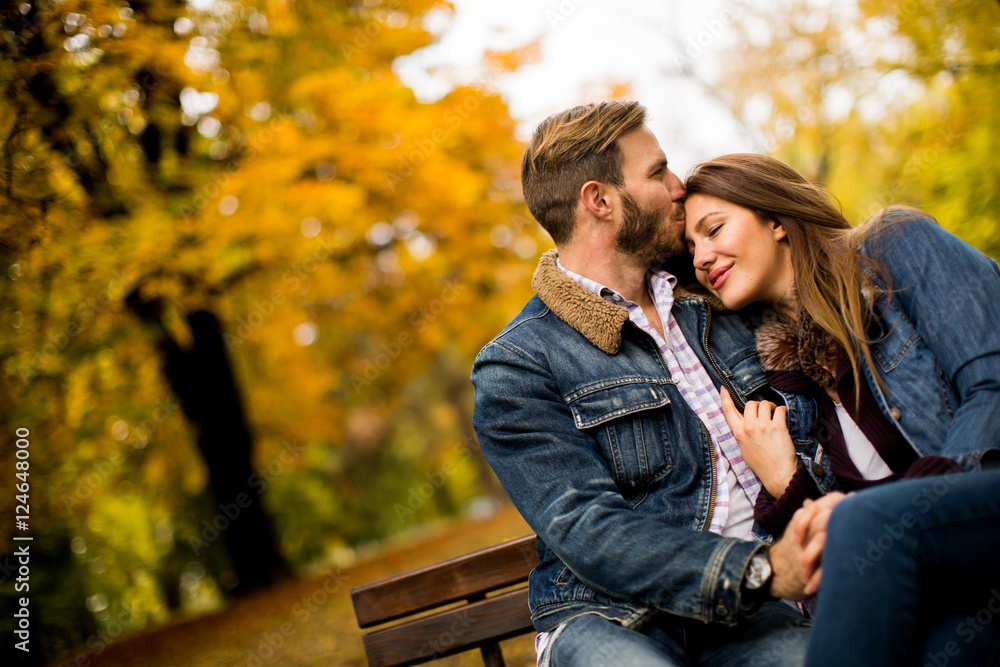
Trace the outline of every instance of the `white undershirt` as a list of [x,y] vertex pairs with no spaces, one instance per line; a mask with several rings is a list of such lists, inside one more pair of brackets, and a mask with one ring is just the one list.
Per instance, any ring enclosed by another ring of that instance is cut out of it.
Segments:
[[835,403],[836,412],[850,458],[865,480],[878,480],[883,479],[893,474],[891,470],[881,457],[873,445],[853,420],[841,403]]

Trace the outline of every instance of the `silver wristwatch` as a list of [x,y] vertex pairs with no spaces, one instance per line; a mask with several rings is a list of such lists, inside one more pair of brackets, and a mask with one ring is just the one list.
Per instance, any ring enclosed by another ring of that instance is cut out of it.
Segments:
[[773,573],[767,550],[764,550],[757,553],[751,558],[743,584],[746,589],[750,591],[755,591],[764,588],[770,581]]

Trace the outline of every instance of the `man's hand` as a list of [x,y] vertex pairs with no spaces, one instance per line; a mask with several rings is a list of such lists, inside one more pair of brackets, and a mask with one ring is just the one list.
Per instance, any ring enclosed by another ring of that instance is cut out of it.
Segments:
[[723,412],[732,431],[739,444],[743,458],[760,479],[765,488],[775,498],[781,497],[796,471],[798,464],[795,448],[787,428],[786,420],[787,408],[767,401],[760,402],[748,401],[743,415],[737,409],[727,390],[723,388],[720,393]]
[[772,575],[770,591],[771,595],[777,598],[789,600],[801,600],[807,596],[806,586],[809,580],[801,563],[801,557],[804,547],[803,542],[797,541],[798,531],[793,531],[790,523],[783,536],[770,547],[769,554],[772,570]]

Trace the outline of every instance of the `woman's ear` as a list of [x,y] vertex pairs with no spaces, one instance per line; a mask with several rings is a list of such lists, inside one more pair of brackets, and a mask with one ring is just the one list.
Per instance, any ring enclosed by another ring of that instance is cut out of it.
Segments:
[[767,225],[770,230],[775,241],[779,241],[784,240],[787,236],[786,230],[784,228],[780,223],[774,220],[768,220]]

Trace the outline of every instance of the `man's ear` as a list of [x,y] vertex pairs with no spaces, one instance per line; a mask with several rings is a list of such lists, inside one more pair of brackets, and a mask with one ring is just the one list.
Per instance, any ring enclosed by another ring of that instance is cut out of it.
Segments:
[[611,195],[611,188],[601,182],[592,180],[583,184],[580,193],[581,200],[586,210],[599,219],[610,219],[615,203],[614,199]]

